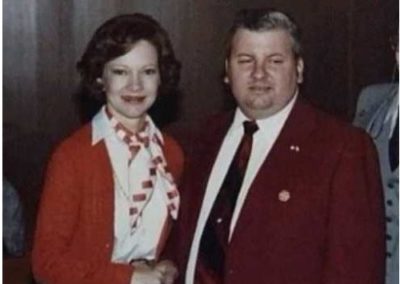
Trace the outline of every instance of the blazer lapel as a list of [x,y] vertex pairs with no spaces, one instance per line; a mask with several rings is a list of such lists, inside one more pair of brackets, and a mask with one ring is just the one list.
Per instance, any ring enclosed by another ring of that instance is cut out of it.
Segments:
[[187,224],[190,228],[192,234],[196,228],[198,216],[199,216],[207,185],[210,174],[216,158],[224,138],[229,128],[233,118],[233,112],[212,119],[210,123],[205,124],[208,128],[203,130],[202,137],[195,141],[197,147],[194,147],[195,151],[192,156],[192,162],[190,166],[193,170],[187,171],[192,173],[185,182],[187,188],[183,192],[188,194],[188,198],[181,203],[191,207],[185,212],[196,212],[191,214]]
[[372,117],[366,128],[366,131],[371,134],[372,137],[378,137],[381,132],[385,123],[385,119],[388,111],[390,107],[392,100],[388,97],[379,107]]

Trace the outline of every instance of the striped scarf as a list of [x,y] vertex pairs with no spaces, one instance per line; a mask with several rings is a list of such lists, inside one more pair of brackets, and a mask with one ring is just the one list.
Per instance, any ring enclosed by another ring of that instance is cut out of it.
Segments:
[[[173,219],[177,218],[179,207],[180,198],[178,190],[173,177],[169,171],[167,163],[162,150],[163,144],[160,131],[156,128],[150,117],[146,116],[144,125],[139,132],[134,133],[121,124],[106,108],[106,113],[115,132],[118,138],[126,144],[130,151],[130,156],[127,164],[129,168],[136,155],[139,151],[147,151],[150,158],[145,176],[141,176],[139,182],[134,182],[133,188],[130,188],[130,192],[125,194],[129,203],[129,217],[132,230],[136,228],[138,220],[151,197],[154,190],[161,190],[164,201],[169,213]],[[137,180],[137,175],[134,180]]]

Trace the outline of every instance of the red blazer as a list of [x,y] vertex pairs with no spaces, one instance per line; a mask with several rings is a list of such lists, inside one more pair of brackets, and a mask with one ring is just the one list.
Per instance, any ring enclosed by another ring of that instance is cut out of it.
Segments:
[[[352,126],[342,123],[302,102],[297,101],[275,144],[252,184],[234,231],[227,256],[225,283],[234,284],[252,283],[263,284],[375,284],[384,283],[384,262],[385,258],[383,200],[377,158],[374,146],[367,135]],[[180,267],[181,283],[183,282],[191,244],[209,175],[221,144],[232,120],[232,115],[225,115],[207,123],[202,136],[197,137],[188,172],[184,179],[181,213],[174,235],[176,259]],[[290,199],[286,202],[279,201],[279,193],[283,190],[290,192]],[[299,146],[299,151],[291,150],[292,146]]]
[[[53,155],[49,164],[40,206],[34,243],[33,254],[33,272],[36,279],[42,283],[81,284],[129,284],[134,268],[130,265],[110,263],[113,245],[114,191],[114,185],[111,166],[104,141],[92,146],[91,141],[91,127],[89,123],[67,139],[58,147]],[[164,151],[170,170],[176,178],[180,177],[183,166],[183,155],[179,146],[171,137],[164,135]]]

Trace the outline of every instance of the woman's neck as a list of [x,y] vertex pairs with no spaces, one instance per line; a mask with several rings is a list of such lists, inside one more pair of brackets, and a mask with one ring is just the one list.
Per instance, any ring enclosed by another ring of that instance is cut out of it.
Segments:
[[114,116],[116,120],[133,133],[136,133],[143,129],[143,128],[145,121],[145,114],[137,118],[129,118],[120,114],[112,108],[106,106],[108,111]]

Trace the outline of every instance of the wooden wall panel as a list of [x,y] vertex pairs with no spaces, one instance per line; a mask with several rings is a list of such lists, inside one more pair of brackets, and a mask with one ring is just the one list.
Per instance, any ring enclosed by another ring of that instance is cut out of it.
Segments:
[[32,129],[36,129],[37,114],[37,107],[38,101],[36,95],[37,52],[36,15],[36,2],[28,0],[23,0],[19,1],[4,1],[3,6],[3,96],[3,113],[4,125],[6,129],[25,131]]
[[[19,1],[4,1],[3,6],[3,57],[3,176],[7,176],[19,190],[24,199],[25,210],[34,214],[26,213],[29,230],[32,230],[37,197],[35,191],[38,187],[41,179],[42,167],[45,161],[42,154],[50,147],[37,139],[37,134],[39,130],[38,121],[39,114],[38,107],[40,103],[37,94],[38,83],[37,79],[38,63],[37,52],[38,48],[36,15],[37,9],[36,2],[27,0]],[[37,152],[38,148],[32,149],[31,144],[46,145],[45,149],[41,149]],[[33,202],[28,202],[29,198]]]
[[[393,0],[369,1],[359,0],[354,0],[352,16],[353,27],[353,31],[351,39],[352,45],[352,55],[349,64],[353,69],[353,76],[351,81],[353,85],[353,90],[358,90],[367,84],[386,82],[395,79],[393,75],[398,75],[394,57],[394,52],[391,48],[389,41],[389,37],[394,33],[398,33],[399,12],[399,0]],[[348,107],[352,109],[353,104]]]
[[37,73],[37,93],[39,101],[38,108],[39,115],[38,120],[39,128],[55,139],[65,136],[69,132],[78,125],[73,100],[73,94],[75,89],[73,77],[75,76],[73,54],[75,42],[73,35],[71,19],[73,14],[72,3],[68,1],[59,1],[37,0],[39,9],[37,11],[38,68]]
[[223,97],[221,93],[222,87],[220,75],[223,69],[224,58],[223,57],[223,44],[226,32],[227,32],[233,11],[233,5],[227,1],[192,1],[187,19],[187,25],[184,31],[185,38],[184,43],[185,50],[181,51],[183,66],[183,80],[184,96],[182,100],[182,120],[191,121],[198,119],[219,109],[223,106]]

